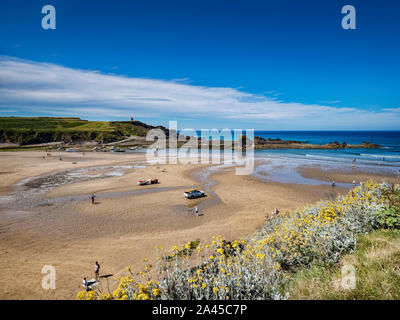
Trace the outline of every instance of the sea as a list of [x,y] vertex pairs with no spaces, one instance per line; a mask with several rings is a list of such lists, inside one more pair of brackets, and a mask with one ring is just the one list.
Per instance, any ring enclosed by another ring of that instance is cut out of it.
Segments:
[[365,142],[381,145],[381,148],[365,149],[367,148],[353,149],[336,149],[332,150],[298,149],[257,150],[256,153],[260,154],[283,155],[290,157],[316,159],[324,159],[336,161],[352,162],[354,158],[358,163],[375,163],[379,162],[383,165],[387,165],[400,166],[400,131],[255,131],[254,135],[267,139],[269,138],[273,139],[292,140],[321,145],[336,141],[340,143],[345,142],[352,145],[359,145]]
[[[345,142],[348,144],[359,145],[365,142],[379,144],[380,148],[334,149],[325,150],[313,149],[268,149],[255,151],[255,158],[262,164],[256,167],[254,174],[261,177],[268,176],[268,179],[273,181],[304,184],[326,184],[330,182],[311,179],[304,177],[297,172],[297,168],[301,166],[318,167],[324,170],[337,169],[351,171],[357,170],[367,172],[384,174],[390,176],[398,176],[400,173],[400,131],[255,131],[254,135],[267,139],[269,138],[273,139],[292,140],[321,145],[336,141],[340,143]],[[350,187],[349,184],[337,182],[337,185],[342,184],[343,187]]]
[[[358,173],[362,172],[400,178],[400,131],[274,131],[254,130],[254,136],[265,138],[298,141],[311,144],[322,145],[333,142],[344,143],[351,145],[360,145],[364,142],[380,145],[378,148],[332,149],[261,149],[254,150],[254,161],[255,165],[252,174],[268,181],[313,185],[332,184],[333,181],[319,180],[303,176],[298,169],[305,167],[316,167],[322,170],[339,170],[343,172]],[[337,186],[349,188],[361,182],[352,183],[335,181]],[[177,154],[177,150],[170,149],[166,152]],[[209,139],[224,139],[224,137],[213,136]],[[201,132],[197,131],[197,136],[201,137]]]

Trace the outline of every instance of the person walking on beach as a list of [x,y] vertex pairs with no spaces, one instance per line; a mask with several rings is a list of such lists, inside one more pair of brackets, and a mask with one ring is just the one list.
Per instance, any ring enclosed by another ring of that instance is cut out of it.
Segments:
[[95,194],[93,193],[91,197],[91,202],[93,206],[95,203]]
[[195,213],[197,217],[199,214],[199,210],[197,206],[195,208]]
[[98,280],[99,278],[100,265],[99,264],[96,260],[94,270],[95,275],[95,279]]

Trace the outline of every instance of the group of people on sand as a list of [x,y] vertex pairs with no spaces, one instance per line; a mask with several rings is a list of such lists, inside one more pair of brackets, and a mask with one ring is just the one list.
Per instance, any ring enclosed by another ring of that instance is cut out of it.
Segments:
[[99,275],[100,269],[100,265],[96,260],[94,268],[94,272],[95,278],[88,281],[87,278],[88,277],[84,277],[82,281],[82,288],[83,286],[85,290],[88,291],[92,290],[91,287],[94,284],[99,281],[100,277]]
[[266,221],[275,216],[279,214],[279,212],[278,208],[274,208],[276,209],[271,213],[271,217],[267,214],[265,215],[265,219]]

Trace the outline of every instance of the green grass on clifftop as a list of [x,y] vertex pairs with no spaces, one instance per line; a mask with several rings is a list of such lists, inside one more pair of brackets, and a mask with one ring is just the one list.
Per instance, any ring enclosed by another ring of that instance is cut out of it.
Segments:
[[94,140],[106,142],[117,141],[129,136],[145,136],[150,128],[154,128],[139,121],[117,121],[113,122],[105,121],[89,121],[78,118],[35,117],[0,117],[0,143],[17,143],[21,145],[45,143],[63,141],[63,142],[84,141]]

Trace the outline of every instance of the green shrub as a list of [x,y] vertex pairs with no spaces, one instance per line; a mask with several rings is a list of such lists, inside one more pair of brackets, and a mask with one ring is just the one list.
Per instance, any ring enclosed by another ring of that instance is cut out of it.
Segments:
[[383,228],[394,229],[400,229],[400,190],[394,190],[393,186],[392,189],[385,195],[387,199],[387,205],[378,213],[379,219],[378,221]]
[[391,229],[393,228],[400,229],[400,211],[395,207],[387,207],[379,213],[379,223],[380,223],[382,227]]

